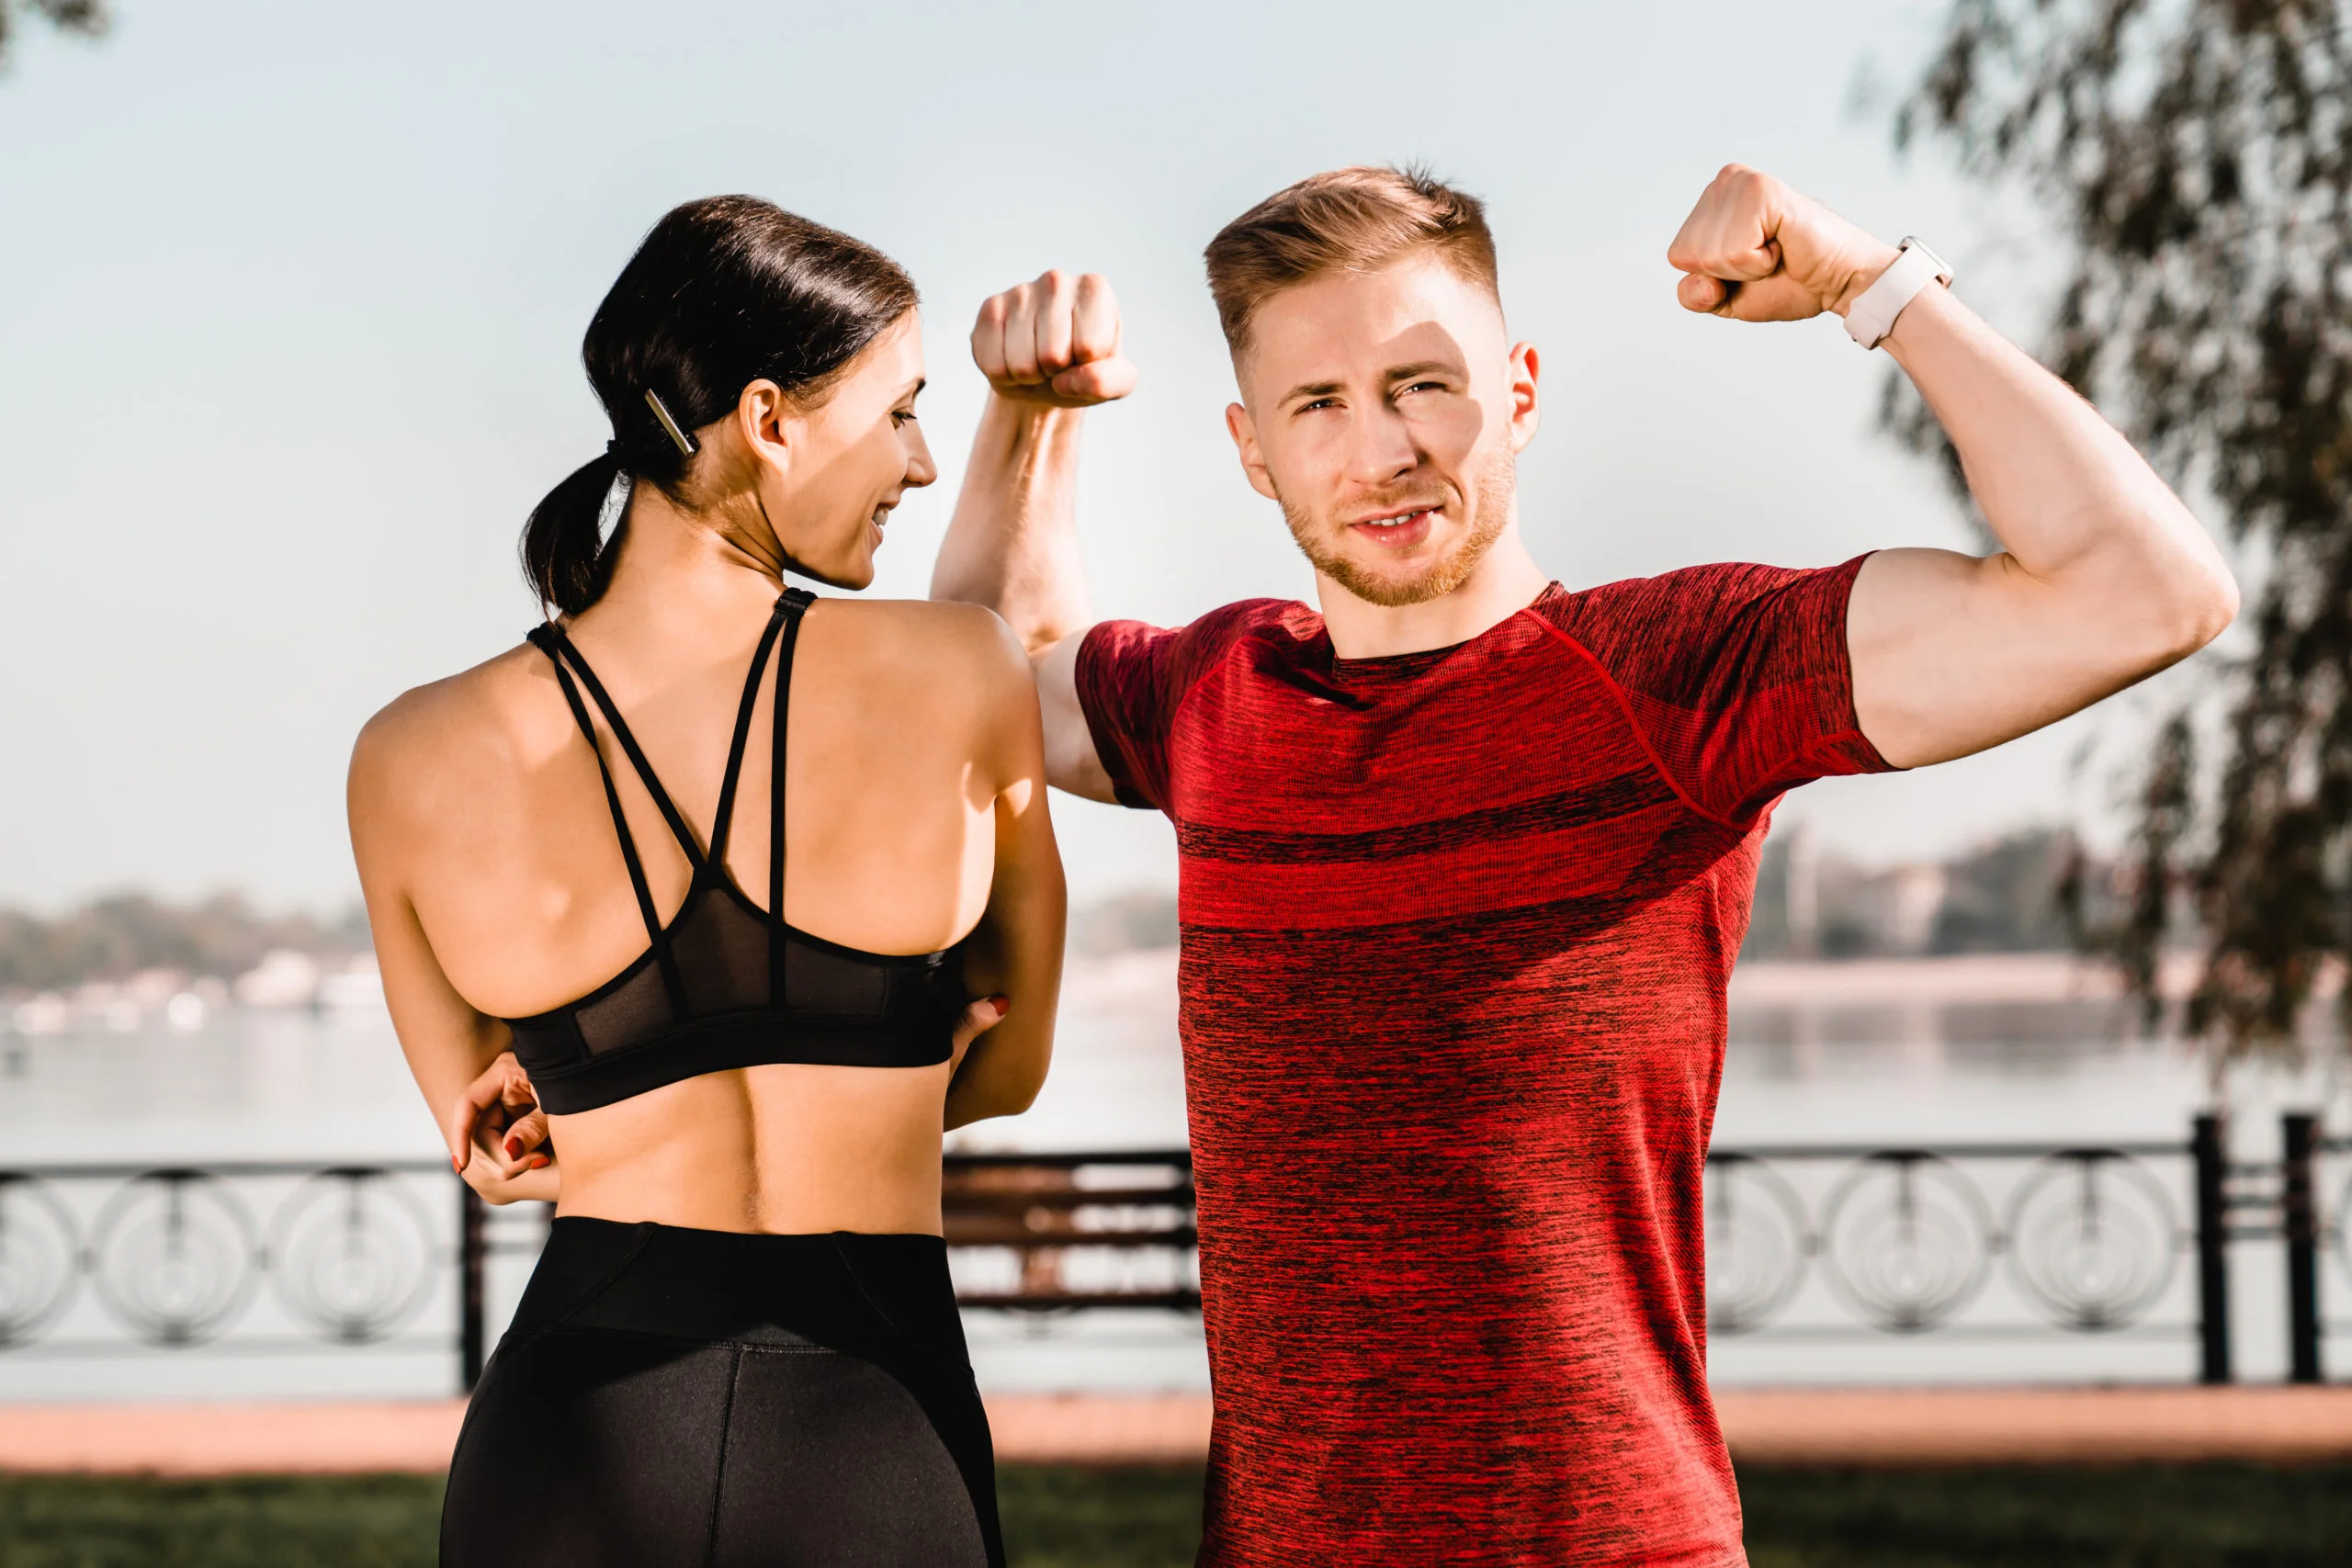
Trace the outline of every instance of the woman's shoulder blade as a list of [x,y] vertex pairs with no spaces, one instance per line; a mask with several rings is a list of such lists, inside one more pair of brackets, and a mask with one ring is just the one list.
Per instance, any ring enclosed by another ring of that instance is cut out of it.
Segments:
[[458,773],[477,784],[482,761],[514,760],[548,718],[544,685],[551,689],[540,653],[523,643],[464,671],[412,688],[392,700],[368,720],[356,741],[353,762],[355,782],[369,776],[406,793]]

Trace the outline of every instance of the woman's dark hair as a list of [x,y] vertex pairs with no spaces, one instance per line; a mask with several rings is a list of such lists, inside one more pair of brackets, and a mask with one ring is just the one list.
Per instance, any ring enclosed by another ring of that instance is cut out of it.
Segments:
[[764,378],[798,400],[816,400],[865,348],[919,301],[914,284],[894,261],[864,243],[748,196],[723,196],[692,201],[672,210],[655,225],[599,306],[582,343],[586,373],[615,430],[608,450],[560,482],[533,510],[521,540],[523,570],[543,603],[568,615],[593,605],[607,585],[614,550],[599,548],[599,519],[606,495],[622,470],[674,496],[689,460],[661,425],[645,395],[652,391],[684,432],[691,433],[726,415],[749,383]]

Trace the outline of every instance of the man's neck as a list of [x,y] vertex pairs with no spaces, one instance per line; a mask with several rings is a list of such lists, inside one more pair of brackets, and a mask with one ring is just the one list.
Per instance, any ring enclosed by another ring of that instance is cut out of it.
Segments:
[[1550,581],[1528,552],[1514,522],[1498,537],[1469,576],[1451,592],[1414,604],[1391,607],[1368,603],[1318,572],[1317,578],[1318,600],[1336,656],[1345,659],[1376,658],[1449,648],[1470,641],[1534,602]]

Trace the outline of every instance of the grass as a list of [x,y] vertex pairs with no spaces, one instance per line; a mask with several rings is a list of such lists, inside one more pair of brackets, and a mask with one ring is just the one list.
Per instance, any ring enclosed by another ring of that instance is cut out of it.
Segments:
[[[2218,1465],[2164,1468],[1871,1472],[1747,1469],[1741,1474],[1753,1568],[2338,1568],[2352,1562],[2352,1467],[2275,1470]],[[436,1478],[390,1477],[187,1482],[0,1476],[0,1568],[427,1568],[433,1562],[440,1485]],[[1000,1494],[1014,1568],[1182,1568],[1191,1562],[1197,1532],[1200,1471],[1006,1467]]]
[[418,1568],[434,1563],[441,1483],[437,1477],[255,1478],[212,1482],[169,1482],[111,1478],[0,1476],[0,1568]]
[[2338,1568],[2352,1562],[2352,1468],[2270,1469],[2229,1465],[1892,1472],[1742,1469],[1741,1482],[1752,1568]]

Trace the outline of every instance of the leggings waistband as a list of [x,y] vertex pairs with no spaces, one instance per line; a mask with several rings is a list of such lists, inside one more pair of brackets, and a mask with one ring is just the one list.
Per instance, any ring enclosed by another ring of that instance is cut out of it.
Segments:
[[911,1350],[968,1365],[943,1238],[921,1234],[760,1235],[565,1216],[557,1218],[509,1333],[562,1328],[645,1334],[701,1343],[811,1344],[871,1357]]

